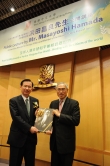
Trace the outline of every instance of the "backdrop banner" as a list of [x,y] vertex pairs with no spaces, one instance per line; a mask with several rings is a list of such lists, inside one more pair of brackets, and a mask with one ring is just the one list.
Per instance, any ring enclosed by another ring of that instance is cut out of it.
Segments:
[[110,44],[110,0],[82,0],[75,3],[66,6],[61,8],[45,14],[26,21],[4,30],[0,31],[0,40],[1,38],[0,47],[0,66],[2,66],[37,59],[61,54],[90,48],[97,47],[104,45]]

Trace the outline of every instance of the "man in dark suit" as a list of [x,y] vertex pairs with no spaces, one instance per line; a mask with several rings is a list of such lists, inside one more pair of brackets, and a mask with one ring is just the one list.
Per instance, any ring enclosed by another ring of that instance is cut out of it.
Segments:
[[[53,127],[52,131],[45,132],[48,134],[51,134],[50,139],[51,160],[51,166],[72,166],[74,156],[75,146],[75,126],[78,126],[80,121],[80,110],[78,101],[71,99],[67,97],[68,90],[68,86],[64,83],[59,83],[56,88],[57,94],[59,98],[58,100],[51,101],[50,108],[54,108],[53,113],[54,117],[53,118]],[[61,103],[60,107],[59,104],[59,103]],[[61,108],[62,106],[62,110]]]
[[[20,85],[21,91],[21,95],[15,97],[10,99],[9,102],[10,113],[12,118],[12,121],[8,138],[7,142],[10,146],[10,153],[9,166],[21,166],[23,157],[24,157],[25,162],[25,166],[34,166],[35,164],[35,152],[37,141],[37,134],[36,134],[38,131],[36,127],[34,127],[35,118],[36,118],[35,114],[37,107],[38,104],[39,106],[39,100],[33,97],[29,96],[33,88],[33,84],[31,80],[29,79],[25,79],[23,80],[22,80]],[[27,98],[27,102],[26,104],[26,100]]]

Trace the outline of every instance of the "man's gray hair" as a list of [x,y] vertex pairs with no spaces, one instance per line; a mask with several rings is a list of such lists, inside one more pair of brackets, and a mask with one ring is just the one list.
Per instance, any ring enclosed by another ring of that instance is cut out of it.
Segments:
[[59,85],[63,84],[64,86],[65,84],[66,89],[68,89],[68,85],[64,82],[59,82],[58,84],[57,82],[56,89],[57,89]]

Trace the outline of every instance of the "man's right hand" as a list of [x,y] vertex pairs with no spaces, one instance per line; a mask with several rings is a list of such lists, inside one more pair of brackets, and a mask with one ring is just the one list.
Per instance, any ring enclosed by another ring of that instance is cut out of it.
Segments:
[[49,130],[45,132],[45,134],[50,135],[52,134],[52,130]]

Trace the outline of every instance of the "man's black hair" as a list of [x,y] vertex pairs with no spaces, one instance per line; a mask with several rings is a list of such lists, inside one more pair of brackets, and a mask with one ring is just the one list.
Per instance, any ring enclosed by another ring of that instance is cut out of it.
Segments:
[[21,81],[20,85],[22,86],[24,82],[31,82],[32,84],[32,88],[33,86],[33,82],[29,79],[25,79]]

